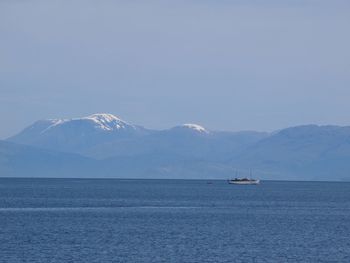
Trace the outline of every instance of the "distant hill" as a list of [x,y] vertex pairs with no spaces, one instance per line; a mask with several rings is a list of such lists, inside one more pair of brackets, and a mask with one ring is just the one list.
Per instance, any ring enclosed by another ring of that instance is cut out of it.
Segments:
[[140,155],[129,157],[120,157],[98,160],[71,153],[57,152],[51,150],[41,149],[31,146],[22,145],[0,140],[0,177],[49,177],[90,178],[92,177],[99,178],[180,178],[184,179],[189,178],[213,178],[213,173],[217,179],[229,177],[231,173],[229,166],[210,162],[192,159],[191,160],[185,159],[180,156],[168,154]]
[[227,178],[235,176],[249,176],[249,171],[253,170],[253,176],[263,179],[324,180],[350,180],[350,127],[306,125],[289,128],[272,133],[248,131],[236,132],[224,132],[208,130],[198,124],[184,124],[165,130],[150,130],[137,125],[130,124],[111,114],[95,114],[84,118],[46,120],[38,121],[6,141],[0,141],[0,176],[35,176],[116,177],[151,178]]
[[22,145],[0,140],[0,176],[35,177],[75,177],[77,174],[87,176],[93,175],[97,166],[95,160],[74,154],[68,153],[63,153],[47,150],[40,149],[30,146]]
[[350,127],[326,126],[307,125],[284,129],[279,132],[261,140],[243,151],[240,155],[231,160],[231,164],[244,170],[252,168],[264,178],[279,179],[290,179],[301,180],[305,179],[312,180],[329,180],[333,179],[342,180],[350,180]]

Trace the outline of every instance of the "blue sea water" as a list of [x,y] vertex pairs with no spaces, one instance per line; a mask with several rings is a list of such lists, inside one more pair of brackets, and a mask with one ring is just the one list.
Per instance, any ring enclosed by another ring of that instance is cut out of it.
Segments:
[[2,178],[0,182],[0,262],[12,263],[17,262],[194,262],[350,262],[350,183],[304,182],[285,182],[263,181],[259,186],[241,186],[229,185],[223,181],[179,180],[124,180],[102,179],[16,179]]

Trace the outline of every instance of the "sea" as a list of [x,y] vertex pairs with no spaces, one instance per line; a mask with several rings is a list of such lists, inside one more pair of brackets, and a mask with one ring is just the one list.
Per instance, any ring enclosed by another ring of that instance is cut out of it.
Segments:
[[68,262],[96,263],[113,262],[179,262],[183,263],[212,262],[350,262],[350,183],[334,182],[304,182],[262,181],[260,185],[229,185],[223,180],[141,180],[111,179],[41,179],[1,178],[0,183],[0,263],[34,262],[45,263]]

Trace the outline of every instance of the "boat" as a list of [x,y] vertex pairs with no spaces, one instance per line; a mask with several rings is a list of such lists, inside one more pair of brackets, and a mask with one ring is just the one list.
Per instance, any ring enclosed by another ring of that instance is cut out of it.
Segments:
[[229,179],[228,182],[229,184],[246,185],[256,185],[260,183],[260,180],[256,179],[242,178],[237,178],[233,179]]
[[229,179],[228,182],[229,184],[246,185],[256,185],[260,183],[260,180],[256,179],[253,179],[251,178],[252,172],[250,169],[250,178],[238,178],[237,175],[237,170],[236,173],[236,178],[234,179]]

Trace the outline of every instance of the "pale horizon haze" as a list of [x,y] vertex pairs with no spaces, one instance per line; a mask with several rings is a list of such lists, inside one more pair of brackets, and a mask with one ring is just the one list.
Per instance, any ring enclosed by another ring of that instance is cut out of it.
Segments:
[[5,139],[39,119],[80,117],[103,112],[112,113],[129,122],[155,129],[166,129],[182,123],[197,123],[211,130],[247,130],[270,131],[302,124],[321,124],[350,125],[350,33],[350,2],[337,0],[331,1],[316,0],[216,1],[205,0],[175,1],[95,1],[91,0],[63,1],[17,1],[3,0],[0,4],[0,139]]

